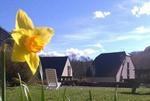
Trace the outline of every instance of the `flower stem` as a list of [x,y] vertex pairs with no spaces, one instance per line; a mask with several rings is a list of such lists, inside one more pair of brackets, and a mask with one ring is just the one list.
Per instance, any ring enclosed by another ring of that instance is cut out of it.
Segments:
[[39,63],[40,65],[39,64],[39,69],[41,80],[42,84],[41,89],[41,101],[45,101],[45,97],[44,88],[43,76],[43,72],[41,62]]
[[21,101],[24,101],[23,90],[21,78],[19,72],[18,74],[20,85],[20,97]]
[[1,77],[2,83],[1,85],[2,89],[2,101],[6,101],[6,54],[5,54],[7,46],[5,43],[2,48],[3,49],[2,52],[1,56],[2,60],[1,58],[2,61],[0,69],[1,67],[2,70],[1,75],[2,79]]

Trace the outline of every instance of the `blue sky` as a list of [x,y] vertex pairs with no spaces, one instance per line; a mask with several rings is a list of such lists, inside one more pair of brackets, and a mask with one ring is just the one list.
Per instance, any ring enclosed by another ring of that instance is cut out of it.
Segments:
[[12,31],[15,25],[15,16],[18,9],[24,10],[31,18],[35,26],[47,26],[51,27],[55,30],[55,34],[51,41],[45,48],[41,53],[47,55],[66,55],[75,54],[81,56],[81,55],[85,56],[89,56],[93,58],[101,53],[105,52],[112,52],[125,51],[128,53],[133,51],[137,51],[142,50],[146,47],[150,45],[150,0],[2,0],[0,8],[0,25],[8,31]]

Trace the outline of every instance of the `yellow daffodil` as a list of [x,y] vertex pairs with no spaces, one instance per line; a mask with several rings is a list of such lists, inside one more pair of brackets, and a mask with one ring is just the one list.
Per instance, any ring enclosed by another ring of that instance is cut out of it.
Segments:
[[23,10],[19,10],[17,13],[16,18],[16,25],[14,30],[13,31],[11,35],[15,42],[13,48],[12,57],[12,61],[21,62],[27,62],[27,63],[31,70],[34,75],[38,67],[39,63],[40,60],[38,54],[37,56],[38,51],[39,53],[49,41],[52,38],[53,34],[53,29],[51,28],[43,27],[39,28],[35,27],[34,26],[31,19],[28,16]]

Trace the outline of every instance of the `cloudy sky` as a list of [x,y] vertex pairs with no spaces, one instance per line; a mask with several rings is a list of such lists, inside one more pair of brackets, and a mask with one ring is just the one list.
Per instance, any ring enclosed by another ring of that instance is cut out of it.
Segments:
[[74,54],[86,56],[93,58],[101,53],[105,52],[112,52],[125,51],[128,53],[133,51],[137,51],[142,50],[146,47],[150,45],[150,0],[2,0],[0,8],[0,26],[4,28],[9,31],[12,31],[15,25],[15,16],[18,9],[23,9],[31,18],[36,26],[48,26],[54,28],[55,34],[53,38],[49,44],[45,48],[41,53],[49,55],[67,55]]

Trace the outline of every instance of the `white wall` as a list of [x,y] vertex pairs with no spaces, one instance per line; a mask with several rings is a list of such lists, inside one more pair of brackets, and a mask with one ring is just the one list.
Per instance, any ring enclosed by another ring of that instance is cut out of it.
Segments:
[[129,79],[135,79],[135,68],[131,59],[128,55],[126,58],[126,59],[125,63],[123,67],[122,74],[123,79],[127,79],[127,63],[129,63]]
[[119,69],[116,76],[116,82],[120,82],[122,70],[123,70],[123,64],[122,64]]
[[73,73],[72,72],[72,68],[70,63],[68,58],[67,60],[63,71],[62,76],[69,76],[68,73],[68,66],[70,66],[71,68],[70,72],[71,76],[70,74],[71,77]]

